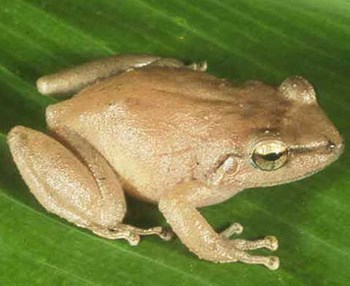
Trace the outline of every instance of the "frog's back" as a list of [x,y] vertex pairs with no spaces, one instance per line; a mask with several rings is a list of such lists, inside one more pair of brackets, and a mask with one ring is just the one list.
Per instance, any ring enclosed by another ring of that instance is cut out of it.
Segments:
[[[68,128],[82,136],[104,155],[129,187],[129,191],[138,197],[151,201],[157,201],[161,193],[181,182],[192,179],[205,180],[220,156],[227,150],[234,150],[239,141],[238,135],[241,121],[250,118],[253,123],[255,112],[248,107],[254,104],[254,97],[248,96],[249,88],[236,87],[228,82],[207,74],[186,69],[156,68],[149,67],[130,71],[100,82],[84,90],[71,99],[50,107],[47,112],[48,122],[51,129]],[[274,89],[268,86],[259,87],[260,98],[264,98],[263,92],[272,94]]]

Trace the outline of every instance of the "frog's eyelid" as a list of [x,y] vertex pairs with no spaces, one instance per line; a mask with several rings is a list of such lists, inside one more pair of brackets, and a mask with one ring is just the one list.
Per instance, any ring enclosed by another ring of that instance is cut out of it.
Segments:
[[288,145],[282,140],[279,138],[273,138],[267,137],[258,140],[254,142],[250,145],[249,152],[248,154],[251,156],[257,149],[257,148],[261,148],[265,145],[274,144],[276,147],[280,145],[281,149],[281,151],[287,150],[288,149]]

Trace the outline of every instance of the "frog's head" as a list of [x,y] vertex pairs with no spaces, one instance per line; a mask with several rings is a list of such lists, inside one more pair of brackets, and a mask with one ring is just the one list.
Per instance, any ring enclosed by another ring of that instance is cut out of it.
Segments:
[[[324,168],[338,158],[343,151],[344,147],[343,139],[335,127],[317,103],[315,91],[311,84],[301,77],[293,77],[286,80],[278,87],[276,97],[282,100],[278,103],[286,107],[281,111],[275,112],[275,115],[268,116],[262,121],[247,145],[248,147],[245,153],[245,175],[250,175],[254,180],[253,186],[269,186],[294,181],[311,175]],[[276,105],[270,112],[272,114],[277,109]]]

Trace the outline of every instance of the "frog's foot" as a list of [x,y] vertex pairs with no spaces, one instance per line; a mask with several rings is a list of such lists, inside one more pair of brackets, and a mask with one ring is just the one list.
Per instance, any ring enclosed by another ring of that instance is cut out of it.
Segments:
[[238,239],[232,240],[234,247],[240,250],[253,250],[263,248],[265,248],[269,250],[274,251],[278,249],[278,241],[276,237],[274,236],[266,236],[265,238],[253,241],[249,241],[241,239]]
[[270,257],[251,255],[246,252],[248,250],[253,250],[263,248],[273,251],[278,250],[278,241],[276,237],[272,236],[267,236],[263,239],[252,241],[244,240],[242,239],[228,240],[229,237],[234,234],[238,234],[243,231],[243,227],[239,223],[234,223],[227,229],[220,234],[226,241],[226,247],[230,249],[234,257],[239,261],[250,264],[260,264],[264,265],[270,269],[275,270],[279,268],[279,258],[275,256],[268,256]]
[[145,229],[138,228],[130,225],[121,224],[116,227],[112,229],[94,228],[92,230],[94,233],[102,237],[113,240],[118,239],[124,239],[128,241],[130,245],[134,246],[138,245],[141,239],[140,236],[153,235],[158,235],[162,239],[167,241],[171,240],[173,236],[173,232],[171,230],[160,227],[156,227]]
[[[241,250],[252,250],[261,248],[265,248],[269,250],[274,251],[278,249],[278,241],[276,237],[274,236],[267,236],[263,239],[253,241],[249,241],[240,239],[233,240],[234,244],[234,247]],[[220,233],[220,234],[223,238],[228,239],[233,235],[242,233],[243,231],[243,227],[241,224],[237,223],[233,223],[232,225]]]
[[189,65],[187,65],[187,67],[193,70],[202,72],[206,72],[208,67],[208,65],[206,61],[202,61],[204,62],[194,63],[193,63]]

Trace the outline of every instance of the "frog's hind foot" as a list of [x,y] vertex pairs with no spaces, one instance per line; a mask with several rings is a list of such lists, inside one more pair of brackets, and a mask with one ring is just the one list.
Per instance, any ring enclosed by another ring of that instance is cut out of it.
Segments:
[[133,226],[124,224],[120,224],[112,229],[94,228],[90,228],[94,233],[102,237],[113,240],[118,239],[124,239],[128,241],[130,245],[134,246],[138,245],[141,239],[141,236],[151,235],[155,235],[159,236],[163,240],[167,241],[171,240],[174,234],[170,229],[166,229],[162,227],[156,227],[145,229],[138,228]]

